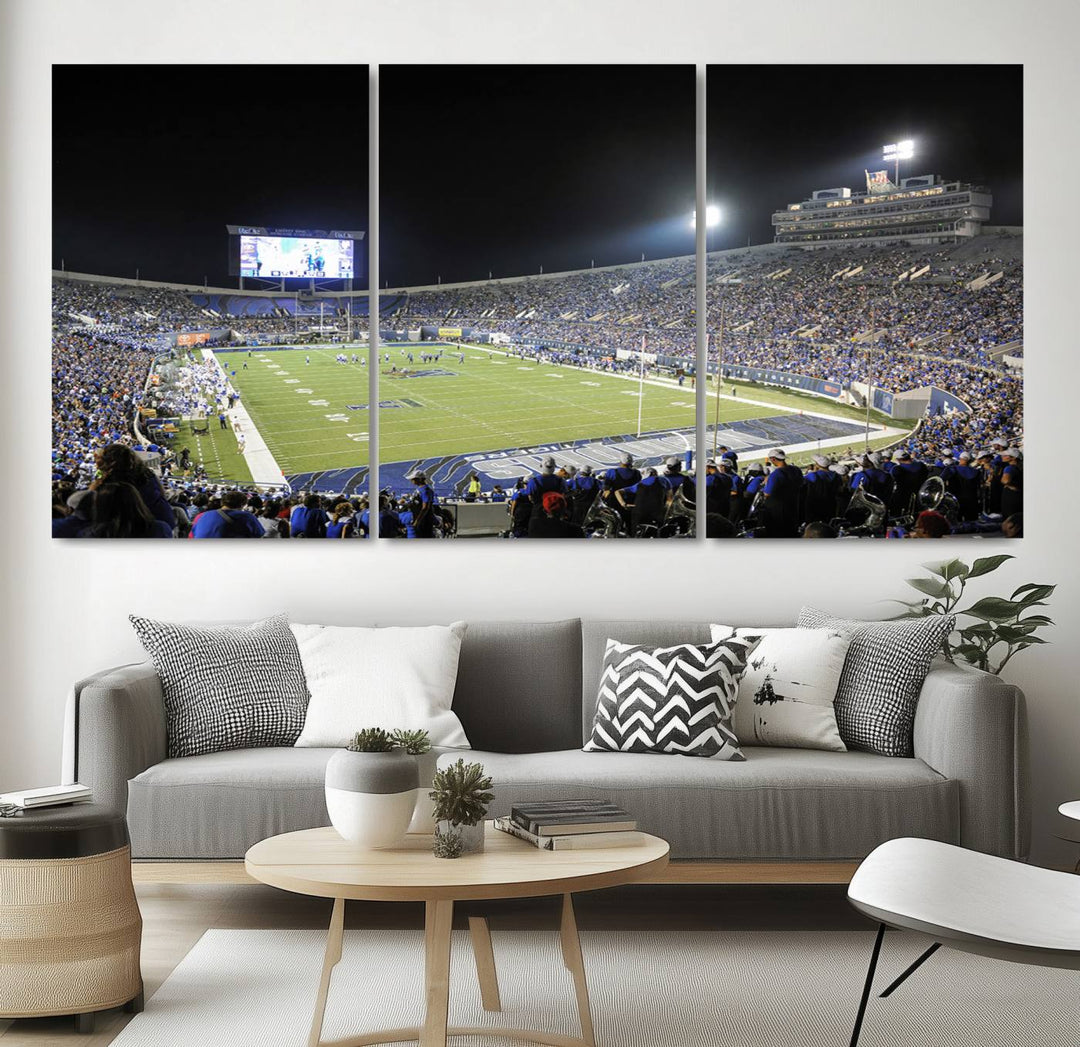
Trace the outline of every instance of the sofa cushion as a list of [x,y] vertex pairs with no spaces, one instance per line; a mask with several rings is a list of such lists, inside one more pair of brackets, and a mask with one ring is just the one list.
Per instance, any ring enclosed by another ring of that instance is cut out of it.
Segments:
[[913,755],[913,728],[917,703],[933,657],[941,651],[943,641],[954,630],[956,615],[933,615],[919,619],[863,622],[838,617],[805,605],[800,612],[798,623],[800,627],[835,629],[849,634],[851,638],[835,701],[836,718],[841,737],[848,747],[891,756],[908,757]]
[[227,751],[162,761],[128,781],[128,817],[133,857],[163,859],[238,859],[257,842],[272,835],[330,824],[326,811],[324,792],[325,765],[337,749],[277,747]]
[[[583,620],[580,624],[580,649],[581,655],[580,686],[576,692],[581,694],[580,717],[577,741],[571,741],[565,748],[585,743],[590,737],[596,709],[598,695],[608,638],[622,643],[661,647],[683,643],[704,644],[711,641],[708,623],[698,621],[616,620]],[[478,743],[473,747],[482,748]]]
[[512,803],[590,797],[612,800],[636,818],[641,829],[669,840],[672,859],[787,860],[849,860],[862,858],[881,842],[903,835],[959,842],[959,783],[944,778],[917,759],[892,758],[861,752],[848,753],[768,747],[745,747],[746,762],[682,759],[672,756],[632,753],[588,753],[578,750],[520,755],[476,751],[469,757],[483,764],[495,783],[491,817],[507,815]]
[[[745,627],[737,630],[737,635],[759,640],[739,681],[732,725],[739,743],[774,746],[847,751],[838,730],[834,703],[851,636],[839,630],[801,628],[767,629]],[[713,624],[711,628],[714,641],[736,633],[730,626]]]
[[160,678],[166,718],[169,757],[185,757],[219,751],[270,746],[293,746],[303,727],[309,695],[296,641],[289,629],[287,614],[278,614],[249,625],[215,627],[183,625],[128,615],[136,634],[150,656]]
[[756,640],[731,636],[714,643],[702,645],[683,643],[667,647],[624,644],[609,638],[592,733],[584,747],[586,751],[644,752],[743,761],[731,723],[740,677]]
[[297,747],[346,747],[357,731],[367,728],[427,730],[432,745],[469,748],[469,740],[452,708],[465,622],[457,622],[449,626],[397,627],[377,628],[291,624],[311,696]]
[[[580,744],[581,646],[581,622],[577,619],[539,623],[505,622],[470,622],[461,647],[453,709],[460,720],[473,748],[515,753],[566,749]],[[596,681],[593,682],[593,701],[596,696]]]

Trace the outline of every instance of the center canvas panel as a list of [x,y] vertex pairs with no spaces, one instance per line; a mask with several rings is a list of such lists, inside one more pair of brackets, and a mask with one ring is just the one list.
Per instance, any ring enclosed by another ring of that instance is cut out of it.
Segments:
[[693,534],[695,493],[694,161],[695,83],[693,66],[383,66],[380,70],[380,284],[379,415],[380,535],[384,537],[647,538]]

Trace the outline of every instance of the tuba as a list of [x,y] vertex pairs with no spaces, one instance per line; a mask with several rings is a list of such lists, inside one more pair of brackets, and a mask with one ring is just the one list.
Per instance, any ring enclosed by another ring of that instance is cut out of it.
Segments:
[[764,522],[762,518],[762,512],[765,496],[764,485],[762,485],[754,495],[746,512],[739,525],[739,537],[764,537]]
[[598,489],[593,501],[585,515],[582,524],[586,537],[595,538],[619,538],[623,529],[623,521],[619,513],[605,502],[602,489]]
[[[883,500],[867,491],[864,486],[859,486],[853,493],[846,509],[842,524],[843,533],[849,535],[872,535],[881,533],[887,516],[887,506]],[[852,510],[858,513],[865,513],[861,523],[852,519]]]
[[916,513],[923,511],[937,511],[944,515],[951,525],[955,525],[958,521],[960,516],[959,503],[955,496],[948,493],[944,480],[939,476],[930,476],[920,487],[915,498]]
[[658,532],[658,537],[694,537],[696,533],[696,505],[686,498],[684,484],[680,484],[673,497],[666,507],[664,518]]

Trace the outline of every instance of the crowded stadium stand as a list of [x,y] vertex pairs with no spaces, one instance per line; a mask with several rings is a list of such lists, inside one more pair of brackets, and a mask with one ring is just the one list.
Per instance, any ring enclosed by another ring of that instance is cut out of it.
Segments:
[[[893,243],[874,235],[808,249],[785,242],[710,254],[707,261],[708,374],[711,391],[718,381],[780,386],[815,394],[827,416],[830,404],[869,405],[912,430],[876,463],[857,456],[808,468],[838,476],[836,491],[808,508],[804,491],[795,527],[827,515],[839,518],[857,490],[860,510],[883,504],[882,519],[859,534],[911,525],[915,507],[947,508],[952,530],[975,529],[984,514],[1018,513],[1019,496],[1002,492],[1020,485],[1023,414],[1022,231],[996,231],[969,238],[955,223],[948,243],[908,243],[928,200],[981,208],[977,189],[907,178],[893,194],[812,199],[812,213],[842,211],[867,230],[864,205],[888,225],[898,213],[907,222],[905,240]],[[303,509],[292,524],[318,518],[313,537],[339,509],[356,536],[367,532],[366,504],[326,485],[367,471],[336,469],[320,490],[315,472],[269,488],[207,473],[205,463],[181,462],[165,440],[152,439],[147,417],[216,416],[229,389],[220,372],[189,348],[287,345],[364,339],[369,319],[367,294],[252,293],[55,273],[53,284],[53,430],[54,527],[74,535],[68,499],[102,478],[101,452],[114,444],[134,449],[150,464],[174,513],[174,534],[187,534],[193,517],[227,506],[218,528],[239,532],[273,503],[273,527]],[[379,292],[379,336],[388,342],[488,345],[505,352],[617,373],[634,372],[644,339],[651,375],[695,374],[694,259],[688,257],[583,271]],[[713,512],[751,535],[766,528],[754,515],[758,461],[784,462],[759,442],[740,464],[697,470],[726,492],[728,512]],[[410,489],[386,491],[380,518],[384,532],[408,532]],[[449,490],[431,491],[436,501],[465,502],[465,469]],[[921,502],[907,477],[942,479]],[[618,508],[602,517],[598,531],[619,530]],[[554,467],[577,483],[570,454]],[[473,493],[468,504],[493,500],[491,487]],[[454,533],[454,521],[441,516],[436,533]],[[520,531],[509,512],[505,532]],[[86,518],[82,530],[103,529]]]

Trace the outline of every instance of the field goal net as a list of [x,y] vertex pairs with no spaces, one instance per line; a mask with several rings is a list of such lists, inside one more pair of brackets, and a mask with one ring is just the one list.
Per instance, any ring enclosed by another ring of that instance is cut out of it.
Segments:
[[207,434],[209,431],[209,420],[205,412],[200,411],[190,416],[189,420],[190,430],[192,434]]

